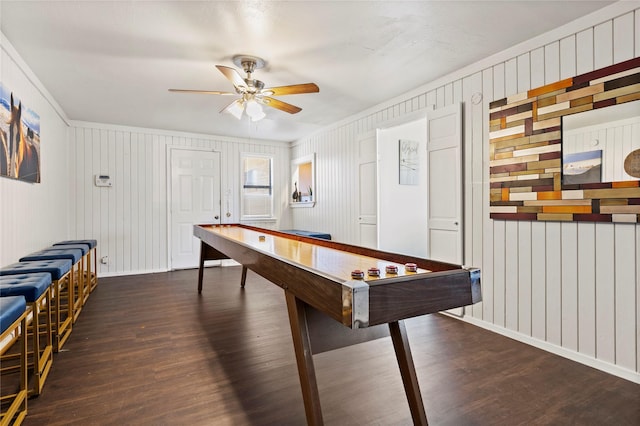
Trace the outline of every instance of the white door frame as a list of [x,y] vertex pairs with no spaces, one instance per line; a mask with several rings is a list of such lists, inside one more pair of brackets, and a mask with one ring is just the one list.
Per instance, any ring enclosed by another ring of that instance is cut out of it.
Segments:
[[362,142],[370,139],[373,140],[373,148],[375,152],[374,157],[374,168],[376,175],[376,181],[373,190],[376,201],[375,209],[376,221],[375,225],[376,233],[375,242],[376,246],[371,248],[377,248],[378,240],[377,242],[378,228],[377,218],[378,210],[378,202],[379,186],[377,178],[378,159],[377,148],[377,130],[373,129],[362,133],[357,136],[356,139],[358,145],[357,168],[354,168],[354,179],[358,184],[358,196],[354,197],[356,201],[357,220],[356,218],[353,226],[358,229],[358,245],[364,246],[362,242],[362,222],[363,222],[361,209],[362,189],[360,182],[360,169],[362,165],[362,153],[360,150]]
[[[172,204],[172,171],[171,167],[172,161],[172,154],[174,150],[193,151],[215,152],[219,153],[222,160],[222,153],[210,148],[194,147],[175,145],[167,145],[166,150],[166,174],[167,202],[166,206],[167,212],[167,221],[166,225],[167,233],[167,267],[169,271],[173,269],[172,260],[172,212],[171,206]],[[221,187],[222,191],[222,183],[220,181]]]
[[[443,145],[438,141],[431,140],[432,133],[431,128],[433,121],[442,117],[448,117],[453,116],[455,119],[455,136],[448,139],[456,142],[455,148],[456,160],[458,171],[455,175],[456,183],[456,187],[459,192],[455,198],[457,216],[452,219],[448,217],[445,219],[439,218],[435,220],[432,216],[432,210],[430,206],[428,208],[428,230],[429,235],[428,250],[428,255],[430,259],[449,262],[464,265],[464,170],[463,154],[464,147],[462,123],[462,103],[458,102],[438,109],[430,112],[427,116],[427,163],[430,170],[431,158],[432,152],[443,152]],[[437,222],[437,227],[434,229],[457,232],[456,244],[457,246],[457,259],[434,259],[431,250],[431,231]],[[435,183],[428,180],[428,201],[431,205],[432,185]],[[448,151],[453,145],[446,145]],[[435,143],[437,148],[433,147]]]

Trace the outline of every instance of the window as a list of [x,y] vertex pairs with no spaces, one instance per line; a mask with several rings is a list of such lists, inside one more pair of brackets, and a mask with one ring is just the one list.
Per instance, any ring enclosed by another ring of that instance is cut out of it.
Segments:
[[273,218],[273,213],[272,157],[255,154],[243,154],[241,158],[242,185],[241,194],[241,205],[242,219],[254,219]]

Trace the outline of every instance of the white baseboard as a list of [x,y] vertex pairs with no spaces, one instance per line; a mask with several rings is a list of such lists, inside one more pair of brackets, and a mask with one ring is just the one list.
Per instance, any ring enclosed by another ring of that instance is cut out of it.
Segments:
[[168,272],[169,270],[165,268],[161,269],[158,269],[130,271],[106,272],[98,272],[98,278],[102,278],[122,276],[137,275],[150,274],[157,273]]
[[462,316],[452,315],[442,311],[443,314],[453,318],[458,319],[477,326],[549,352],[605,372],[638,384],[640,384],[640,373],[600,360],[585,355],[550,343],[539,340],[534,338],[472,317],[467,315]]
[[[165,268],[161,268],[159,269],[129,271],[105,272],[98,272],[98,278],[137,275],[159,273],[168,272],[172,270]],[[207,261],[204,267],[217,267],[240,266],[241,264],[231,259],[225,259],[220,261]],[[197,268],[185,268],[188,269],[198,269]]]

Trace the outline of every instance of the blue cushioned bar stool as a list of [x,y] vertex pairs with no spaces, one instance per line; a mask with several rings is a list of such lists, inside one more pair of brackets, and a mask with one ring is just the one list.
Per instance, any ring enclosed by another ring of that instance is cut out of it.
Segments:
[[66,249],[60,250],[56,249],[54,250],[43,250],[30,254],[19,259],[20,262],[29,261],[47,260],[64,259],[68,259],[72,261],[72,267],[70,279],[74,286],[73,293],[73,321],[76,321],[81,311],[84,304],[83,289],[83,281],[78,282],[77,278],[82,275],[82,258],[83,260],[82,250],[78,249]]
[[86,272],[87,278],[84,282],[88,283],[90,293],[94,290],[98,283],[97,278],[97,240],[93,239],[80,239],[78,240],[68,240],[59,242],[54,244],[55,245],[84,244],[88,246],[89,250],[88,256],[86,264]]
[[73,277],[71,273],[72,267],[72,261],[67,259],[59,259],[55,260],[28,261],[16,263],[0,268],[0,276],[46,272],[51,275],[52,307],[53,326],[52,335],[54,352],[58,352],[61,349],[71,333],[73,320],[73,308],[74,292]]
[[0,395],[3,403],[0,412],[0,426],[21,424],[27,413],[27,350],[28,352],[26,335],[27,325],[27,317],[31,312],[23,296],[0,297],[0,356],[4,356],[7,352],[15,350],[19,351],[19,369],[10,371],[5,374],[4,365],[2,369],[2,377],[0,377]]
[[[29,350],[29,395],[40,395],[53,361],[51,306],[51,273],[43,272],[44,273],[23,274],[0,276],[0,297],[17,296],[23,296],[31,310],[32,314],[28,319],[28,335],[31,346]],[[11,360],[7,357],[2,356],[3,363]],[[7,367],[5,363],[3,370]]]
[[76,291],[76,293],[82,294],[83,306],[86,302],[90,293],[90,280],[89,278],[91,274],[90,267],[91,262],[89,257],[91,253],[90,246],[89,244],[66,244],[64,245],[54,245],[46,248],[43,250],[55,250],[78,249],[82,251],[81,267],[81,271],[75,278],[76,288],[81,285],[82,286],[81,291]]

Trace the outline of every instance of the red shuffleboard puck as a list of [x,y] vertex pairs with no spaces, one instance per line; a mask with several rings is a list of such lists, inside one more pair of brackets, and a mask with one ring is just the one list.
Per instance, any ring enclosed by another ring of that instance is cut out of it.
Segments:
[[364,277],[364,272],[360,270],[355,270],[351,272],[351,277],[354,279],[363,279]]
[[417,270],[417,265],[414,263],[406,263],[405,266],[405,270],[408,272],[416,272]]
[[380,276],[380,271],[378,268],[374,267],[368,269],[368,274],[369,276],[373,276],[377,277]]
[[389,274],[396,274],[398,273],[398,269],[397,266],[393,265],[387,265],[385,269],[386,273]]

